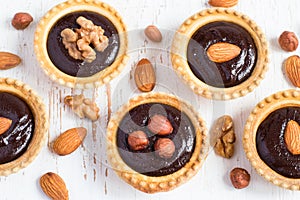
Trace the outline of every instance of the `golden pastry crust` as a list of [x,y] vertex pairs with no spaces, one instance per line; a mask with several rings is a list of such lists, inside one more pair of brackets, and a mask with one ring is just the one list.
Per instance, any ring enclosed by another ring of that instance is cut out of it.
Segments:
[[[188,104],[171,95],[162,93],[148,93],[136,97],[132,99],[119,110],[111,119],[108,125],[107,132],[107,147],[108,159],[112,167],[119,176],[128,183],[137,189],[144,192],[149,193],[163,192],[171,190],[186,182],[187,181],[196,174],[202,165],[206,157],[208,152],[207,131],[205,122],[192,107]],[[196,143],[194,152],[189,162],[179,170],[172,174],[159,177],[151,177],[138,173],[129,167],[122,159],[119,154],[118,148],[116,143],[117,139],[117,131],[119,124],[127,112],[133,108],[139,105],[152,102],[163,103],[174,107],[186,113],[195,127],[196,135]]]
[[[264,76],[264,75],[268,68],[268,64],[269,60],[268,55],[268,47],[267,42],[263,33],[256,23],[243,14],[229,9],[217,8],[212,9],[208,9],[195,14],[186,20],[176,32],[172,45],[171,56],[173,67],[179,76],[192,88],[195,93],[211,99],[226,100],[237,98],[245,95],[254,90],[260,83]],[[194,75],[189,66],[187,60],[187,49],[189,41],[193,34],[201,27],[209,23],[218,21],[223,21],[236,23],[248,31],[254,40],[257,48],[257,60],[255,68],[251,76],[245,81],[237,86],[226,88],[219,88],[208,85],[200,80]]]
[[24,100],[29,106],[34,117],[35,123],[34,133],[27,150],[18,158],[10,162],[4,164],[0,164],[0,176],[6,176],[10,174],[18,172],[19,170],[28,166],[35,158],[39,153],[45,142],[46,137],[48,128],[48,118],[45,109],[45,107],[40,97],[38,97],[36,93],[27,85],[17,80],[9,78],[0,78],[0,92],[7,92],[12,94]]
[[[126,27],[122,20],[121,16],[116,12],[116,10],[107,4],[96,0],[69,0],[56,6],[49,11],[44,16],[40,21],[36,29],[34,40],[34,47],[36,56],[42,67],[48,76],[53,80],[57,82],[62,85],[73,88],[91,88],[100,86],[107,83],[118,75],[122,71],[125,66],[128,59],[128,55],[126,54],[127,48],[127,38]],[[103,70],[91,76],[87,77],[77,77],[71,76],[59,70],[51,61],[48,55],[47,48],[47,42],[48,34],[52,27],[59,19],[67,14],[78,11],[89,11],[101,14],[110,20],[114,25],[119,33],[120,45],[119,51],[114,62],[110,66]]]
[[252,111],[246,123],[244,131],[243,142],[244,150],[248,159],[259,174],[265,178],[265,179],[274,184],[281,187],[292,190],[300,190],[300,179],[287,178],[279,174],[274,171],[267,165],[263,162],[258,154],[256,147],[256,133],[258,128],[261,123],[269,114],[278,109],[289,106],[293,106],[300,107],[300,91],[294,90],[287,90],[278,92],[266,98],[257,104],[255,108]]

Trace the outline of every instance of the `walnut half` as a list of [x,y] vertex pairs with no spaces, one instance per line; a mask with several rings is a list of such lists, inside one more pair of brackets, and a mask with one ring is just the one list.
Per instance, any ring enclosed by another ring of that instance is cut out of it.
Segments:
[[218,118],[213,127],[211,131],[212,137],[214,140],[213,142],[215,153],[225,158],[230,158],[233,156],[234,152],[234,144],[236,139],[234,131],[233,122],[232,118],[227,115],[221,116],[223,117]]
[[109,40],[104,34],[104,31],[101,26],[94,25],[92,21],[81,16],[75,21],[82,27],[74,31],[68,28],[64,29],[61,33],[63,43],[65,47],[68,51],[69,55],[75,59],[82,60],[90,63],[96,59],[96,53],[92,47],[94,47],[97,51],[102,52],[107,48]]
[[83,94],[79,94],[81,95],[67,96],[64,99],[64,103],[70,107],[80,118],[84,118],[85,117],[91,119],[92,121],[96,121],[99,117],[99,115],[98,113],[100,109],[97,107],[96,103],[91,100],[92,99],[85,98]]

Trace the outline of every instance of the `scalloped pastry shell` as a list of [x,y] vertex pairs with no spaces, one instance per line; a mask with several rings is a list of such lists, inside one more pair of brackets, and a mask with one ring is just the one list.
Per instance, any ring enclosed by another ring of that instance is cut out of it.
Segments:
[[10,162],[4,164],[0,164],[0,176],[7,176],[13,173],[17,172],[21,169],[27,167],[36,157],[39,153],[45,142],[46,137],[48,128],[48,118],[45,109],[45,107],[40,97],[38,97],[36,93],[27,85],[17,80],[9,78],[0,78],[0,92],[7,92],[12,94],[24,100],[29,106],[34,117],[35,123],[35,127],[32,139],[27,149],[21,156],[14,160]]
[[[254,90],[260,83],[264,76],[264,75],[268,68],[268,64],[269,60],[268,55],[268,47],[267,42],[263,33],[256,23],[243,14],[229,9],[217,8],[212,9],[208,9],[195,14],[186,20],[177,31],[174,37],[171,52],[172,65],[177,73],[191,88],[195,93],[210,99],[227,100],[237,98],[245,95]],[[241,26],[246,30],[247,30],[254,40],[257,48],[257,60],[256,65],[252,74],[247,80],[237,86],[226,88],[219,88],[211,86],[201,81],[194,75],[189,66],[187,60],[187,48],[190,39],[199,28],[207,24],[216,21],[222,21],[231,22]]]
[[258,154],[256,147],[256,133],[258,128],[261,123],[269,114],[278,109],[288,106],[293,106],[300,107],[300,91],[294,90],[287,90],[278,92],[266,98],[257,104],[249,116],[245,126],[243,140],[243,144],[246,155],[249,160],[258,173],[260,175],[270,182],[278,186],[282,187],[286,189],[295,190],[300,190],[300,179],[294,179],[285,177],[272,170],[270,167],[263,162]]
[[[206,125],[203,119],[195,112],[191,106],[171,95],[162,93],[148,93],[133,98],[126,104],[113,116],[109,122],[107,130],[107,147],[108,159],[112,167],[118,175],[120,177],[129,184],[141,191],[148,193],[165,192],[173,189],[186,182],[196,174],[202,165],[207,155],[208,151],[207,132]],[[189,162],[179,170],[172,174],[159,177],[153,177],[144,175],[137,172],[132,169],[124,162],[120,156],[117,145],[117,130],[119,124],[127,112],[133,108],[139,105],[152,102],[163,103],[174,107],[186,113],[194,125],[196,133],[196,143],[194,152]]]
[[[96,0],[70,0],[57,5],[54,7],[44,15],[44,16],[40,21],[36,29],[34,40],[34,47],[37,58],[45,72],[52,80],[57,82],[62,85],[73,88],[91,88],[100,86],[107,83],[117,76],[122,71],[125,66],[128,59],[128,55],[126,54],[127,46],[127,34],[125,25],[122,20],[121,16],[116,12],[116,10],[107,4]],[[77,77],[71,76],[59,70],[51,61],[48,55],[47,48],[47,42],[48,34],[54,24],[61,18],[67,14],[78,11],[89,11],[101,14],[107,18],[113,23],[117,30],[119,34],[120,42],[120,46],[118,54],[114,62],[110,66],[99,72],[91,76],[87,77]]]

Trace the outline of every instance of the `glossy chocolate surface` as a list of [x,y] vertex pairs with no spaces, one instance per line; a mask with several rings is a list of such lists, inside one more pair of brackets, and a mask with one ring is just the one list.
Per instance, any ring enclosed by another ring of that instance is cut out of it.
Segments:
[[300,155],[294,155],[288,151],[284,138],[284,135],[287,124],[290,120],[294,120],[300,124],[300,107],[286,107],[274,111],[261,123],[257,131],[256,140],[256,144],[258,153],[261,159],[272,169],[276,172],[286,177],[291,178],[300,178]]
[[[254,69],[257,58],[257,51],[256,46],[250,34],[242,27],[236,24],[228,22],[212,22],[201,27],[195,32],[189,42],[187,53],[188,62],[191,69],[195,76],[208,85],[220,88],[226,88],[238,85],[250,77]],[[233,59],[222,63],[215,63],[208,58],[206,51],[211,45],[219,42],[225,42],[241,47],[241,53]]]
[[17,97],[9,93],[0,92],[0,117],[4,117],[12,120],[11,127],[4,133],[0,135],[0,164],[6,163],[16,159],[24,153],[27,149],[32,137],[34,130],[34,118],[28,105],[24,101]]
[[[194,127],[187,115],[175,108],[168,105],[157,103],[150,103],[138,106],[134,108],[128,113],[125,116],[121,122],[117,132],[117,145],[119,148],[120,155],[126,164],[136,171],[145,175],[158,177],[174,173],[183,167],[190,159],[194,150],[196,137]],[[156,114],[160,114],[166,116],[173,126],[173,131],[169,136],[159,136],[154,134],[146,128],[149,118]],[[146,149],[139,151],[134,151],[130,149],[127,140],[128,134],[138,130],[142,130],[149,136],[150,143]],[[154,146],[155,141],[162,137],[166,137],[171,139],[175,145],[175,152],[171,158],[167,159],[161,158],[155,153]]]
[[[67,74],[72,76],[79,77],[86,77],[94,75],[113,63],[118,53],[120,43],[118,33],[113,23],[105,17],[99,14],[91,12],[83,11],[81,12],[77,12],[71,13],[59,19],[49,32],[47,43],[47,48],[48,54],[52,62],[58,69]],[[104,35],[109,38],[109,44],[107,48],[102,52],[96,51],[96,59],[92,63],[88,63],[81,60],[77,60],[73,58],[69,55],[67,50],[62,42],[61,31],[67,28],[75,29],[81,27],[76,23],[76,19],[80,16],[82,16],[92,21],[96,25],[100,26],[105,30]]]

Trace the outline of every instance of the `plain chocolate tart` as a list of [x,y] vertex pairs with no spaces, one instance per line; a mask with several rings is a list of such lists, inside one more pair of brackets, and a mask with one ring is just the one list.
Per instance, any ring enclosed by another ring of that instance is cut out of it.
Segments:
[[[264,34],[254,21],[243,14],[233,10],[218,8],[204,10],[195,14],[186,20],[176,32],[173,41],[171,53],[172,64],[178,75],[193,89],[195,93],[211,99],[226,100],[241,97],[254,90],[259,84],[264,77],[264,75],[268,68],[268,49],[266,40]],[[227,44],[233,45],[239,49],[238,54],[225,60],[221,60],[232,51]],[[210,51],[208,50],[213,46],[222,43],[228,46],[219,46]],[[219,59],[212,59],[208,52],[213,52]]]
[[[128,58],[126,53],[127,47],[127,37],[126,28],[121,17],[114,8],[105,3],[95,0],[69,0],[58,5],[53,8],[44,15],[37,26],[34,39],[35,51],[38,61],[48,76],[53,80],[63,85],[74,88],[91,88],[103,85],[117,76],[125,66]],[[82,17],[90,22],[78,21]],[[68,28],[68,34],[65,32],[63,33]],[[95,39],[95,35],[100,38]],[[89,23],[93,24],[92,28]],[[94,55],[93,59],[89,58]],[[99,44],[100,50],[97,48]]]
[[297,144],[300,144],[299,136],[300,132],[300,92],[296,90],[287,90],[278,92],[266,98],[257,104],[249,116],[245,126],[243,142],[245,152],[252,165],[260,175],[272,183],[287,189],[296,190],[300,190],[300,170],[299,166],[300,162],[299,147]]
[[[163,192],[171,190],[186,182],[198,172],[208,153],[207,132],[206,126],[204,121],[192,107],[188,104],[171,95],[162,93],[149,93],[135,97],[122,107],[116,113],[109,122],[107,130],[107,146],[108,158],[111,166],[122,179],[137,189],[144,192],[149,193]],[[134,136],[136,140],[131,140]]]
[[0,152],[0,176],[6,176],[12,173],[15,173],[29,165],[33,161],[40,151],[45,141],[48,126],[48,122],[45,110],[45,107],[41,100],[33,90],[27,85],[17,80],[6,78],[1,78],[0,81]]

